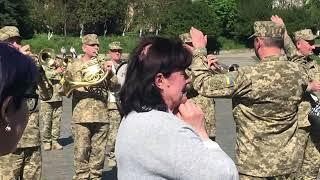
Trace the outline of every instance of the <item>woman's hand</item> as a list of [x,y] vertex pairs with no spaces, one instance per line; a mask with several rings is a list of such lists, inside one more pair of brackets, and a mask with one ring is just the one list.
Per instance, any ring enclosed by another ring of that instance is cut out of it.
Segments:
[[205,129],[204,118],[204,114],[200,107],[196,105],[189,100],[188,99],[185,103],[181,104],[180,105],[178,108],[178,113],[177,111],[176,116],[186,122],[194,128],[202,139],[204,140],[209,139],[208,135]]

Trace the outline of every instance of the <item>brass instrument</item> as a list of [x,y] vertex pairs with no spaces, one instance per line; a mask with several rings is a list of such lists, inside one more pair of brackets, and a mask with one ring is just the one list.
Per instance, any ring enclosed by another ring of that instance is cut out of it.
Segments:
[[39,77],[37,83],[37,87],[39,95],[42,100],[49,100],[52,98],[53,94],[53,87],[51,83],[47,77],[46,78],[45,72],[40,61],[39,60],[39,56],[36,54],[34,54],[32,53],[29,45],[26,45],[21,48],[21,52],[26,54],[27,55],[32,58],[38,69],[39,73]]
[[60,67],[64,67],[64,68],[69,64],[67,63],[71,62],[72,57],[64,55],[62,56],[56,55],[54,49],[48,48],[46,48],[41,50],[38,56],[41,64],[49,67],[53,67],[57,68]]
[[239,67],[239,66],[238,64],[234,64],[228,65],[222,63],[218,63],[217,69],[214,71],[217,71],[219,73],[225,73],[233,71],[237,71]]
[[105,71],[102,66],[99,62],[98,60],[90,60],[77,72],[75,73],[80,73],[81,75],[81,81],[74,81],[72,75],[73,74],[69,71],[65,72],[62,84],[63,86],[62,94],[63,94],[68,97],[70,96],[72,91],[78,88],[87,87],[93,86],[98,84],[105,80],[108,76],[109,75],[109,71]]

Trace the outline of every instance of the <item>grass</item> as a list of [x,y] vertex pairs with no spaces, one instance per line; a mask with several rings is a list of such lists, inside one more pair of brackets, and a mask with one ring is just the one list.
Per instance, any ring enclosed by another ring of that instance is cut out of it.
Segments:
[[[47,48],[51,48],[55,50],[55,52],[60,53],[60,51],[61,47],[65,47],[68,51],[69,50],[71,46],[75,48],[77,53],[80,54],[82,53],[81,45],[82,47],[81,39],[78,37],[72,37],[68,36],[66,37],[58,35],[54,35],[49,41],[47,38],[47,34],[37,34],[31,39],[22,41],[22,44],[28,44],[33,48],[31,49],[33,53],[39,53],[42,49]],[[132,49],[137,45],[139,38],[138,36],[132,35],[128,34],[130,35],[122,36],[109,36],[105,37],[101,36],[99,37],[100,47],[100,53],[104,53],[104,52],[108,51],[108,44],[113,41],[120,41],[121,43],[122,48],[124,49],[123,52],[131,52]]]
[[220,36],[222,37],[218,37],[217,41],[221,44],[221,49],[224,50],[239,49],[243,49],[248,48],[245,45],[235,41],[236,40],[231,39],[227,39],[227,38]]

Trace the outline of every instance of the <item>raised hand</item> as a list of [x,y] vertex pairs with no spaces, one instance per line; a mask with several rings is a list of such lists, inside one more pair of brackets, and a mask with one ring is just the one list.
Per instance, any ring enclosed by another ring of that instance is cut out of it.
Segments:
[[207,35],[205,35],[199,30],[193,27],[192,27],[190,31],[190,34],[192,39],[192,43],[194,48],[205,48],[207,44]]
[[285,26],[284,22],[281,17],[280,17],[276,15],[272,15],[271,17],[271,21],[275,23],[276,25],[281,26]]

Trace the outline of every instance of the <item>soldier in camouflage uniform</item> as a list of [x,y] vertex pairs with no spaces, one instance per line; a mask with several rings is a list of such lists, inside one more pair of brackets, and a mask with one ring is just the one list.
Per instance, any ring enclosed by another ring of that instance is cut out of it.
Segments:
[[67,68],[65,74],[71,77],[72,81],[79,82],[83,82],[86,77],[85,71],[90,64],[104,64],[109,73],[105,80],[93,86],[87,87],[79,87],[73,91],[72,108],[72,130],[74,138],[74,162],[75,174],[72,179],[101,179],[104,165],[105,156],[105,152],[109,129],[110,128],[108,116],[108,92],[109,88],[114,88],[119,85],[116,78],[111,71],[111,64],[106,61],[98,61],[97,57],[99,49],[99,43],[97,35],[93,34],[89,34],[82,37],[82,48],[85,54],[78,60],[73,61]]
[[[260,21],[254,23],[255,38],[254,43],[255,51],[261,62],[255,66],[242,67],[236,72],[230,72],[226,74],[221,74],[213,75],[208,72],[208,68],[204,65],[202,61],[195,58],[191,67],[193,74],[192,80],[194,88],[201,94],[210,97],[231,97],[233,100],[233,113],[236,124],[237,137],[236,144],[236,161],[240,175],[240,179],[294,179],[301,163],[308,133],[303,129],[299,128],[298,123],[297,110],[306,89],[312,91],[319,90],[318,86],[319,82],[313,81],[311,84],[306,69],[302,66],[296,63],[281,60],[281,49],[283,46],[283,40],[284,28],[277,26],[271,21]],[[198,48],[193,53],[200,57],[206,55],[205,43],[197,43],[196,40],[203,38],[203,34],[197,30],[192,29],[191,33],[195,47]],[[208,67],[217,66],[208,61]]]
[[[5,156],[0,157],[0,174],[4,176],[3,180],[25,179],[28,180],[36,180],[41,178],[41,168],[42,164],[41,155],[41,149],[39,123],[39,118],[38,107],[36,109],[30,112],[28,124],[18,145],[16,151],[12,153]],[[8,42],[13,45],[16,49],[21,50],[20,41],[14,41],[18,38],[20,38],[19,30],[13,26],[6,26],[0,30],[0,41]],[[47,80],[44,76],[44,73],[40,73],[43,76],[39,79],[38,86],[38,92],[43,100],[47,100],[51,98],[52,94],[52,88]],[[37,64],[39,68],[42,72],[41,67]]]
[[[107,145],[109,149],[109,151],[107,155],[108,162],[108,166],[111,167],[116,165],[116,161],[114,153],[115,143],[117,132],[120,125],[121,117],[118,107],[118,98],[117,94],[119,90],[119,88],[115,89],[110,89],[108,97],[108,113],[110,124],[110,131],[108,137]],[[108,55],[109,55],[111,59],[110,60],[112,63],[112,71],[115,75],[120,64],[124,62],[125,61],[121,59],[122,49],[120,42],[115,41],[117,42],[111,42],[109,45],[109,50]]]
[[[302,166],[300,172],[300,178],[306,180],[312,180],[317,178],[319,172],[320,166],[320,138],[318,130],[311,128],[309,137],[305,151],[305,155]],[[294,33],[295,44],[299,52],[304,56],[307,61],[307,66],[309,70],[309,74],[313,79],[320,80],[320,68],[317,63],[320,59],[319,57],[313,54],[312,50],[315,49],[314,41],[318,36],[314,35],[310,29],[306,29],[304,30],[298,31]]]
[[[301,127],[307,127],[310,133],[307,144],[306,143],[305,153],[300,171],[298,175],[298,179],[309,180],[316,179],[319,172],[320,164],[320,143],[319,132],[311,125],[308,119],[308,115],[312,107],[315,103],[314,99],[310,95],[309,93],[306,93],[303,100],[299,106],[298,114]],[[316,80],[320,80],[320,68],[316,61],[319,60],[319,57],[313,54],[314,44],[315,40],[318,36],[314,35],[310,29],[304,29],[294,33],[294,37],[295,45],[286,31],[284,37],[285,51],[290,61],[296,62],[304,66],[308,71],[310,78]],[[280,26],[285,26],[283,21],[280,17],[276,16],[272,16],[272,20]]]
[[45,151],[53,149],[61,150],[63,148],[58,142],[60,134],[60,127],[62,112],[62,96],[58,93],[61,88],[60,83],[62,77],[63,67],[59,67],[53,58],[51,63],[51,61],[44,65],[43,66],[46,76],[50,81],[53,87],[53,95],[51,99],[46,101],[41,101],[40,116],[43,122],[42,136],[43,148]]
[[[211,140],[215,141],[216,133],[215,106],[215,102],[213,98],[208,98],[198,94],[191,86],[189,89],[188,87],[187,95],[188,99],[190,99],[196,104],[200,106],[203,111],[205,115],[205,124],[206,130]],[[191,33],[184,33],[179,36],[180,38],[185,44],[188,48],[192,49],[192,40],[190,34]],[[203,56],[202,62],[207,62],[206,56]],[[187,72],[190,76],[191,71],[187,71]],[[213,71],[215,73],[219,73],[214,71]]]

